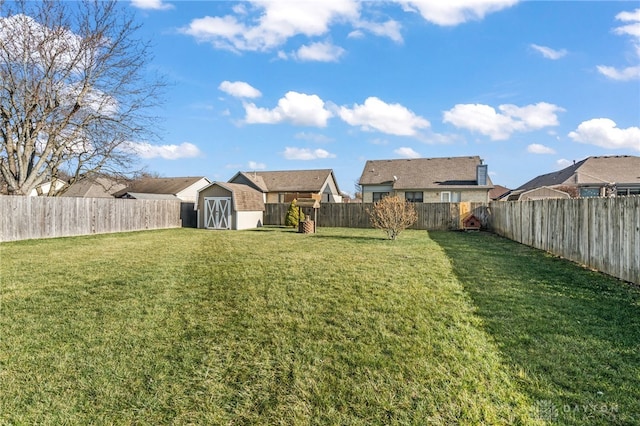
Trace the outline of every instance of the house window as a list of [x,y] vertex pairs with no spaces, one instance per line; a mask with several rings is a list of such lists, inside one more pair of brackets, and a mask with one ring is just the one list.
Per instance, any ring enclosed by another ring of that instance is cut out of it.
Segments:
[[422,203],[423,201],[423,192],[419,191],[421,192],[405,192],[405,200],[411,202],[417,202]]
[[640,188],[623,188],[617,190],[617,196],[623,196],[640,195]]
[[580,188],[580,197],[584,198],[595,197],[600,197],[600,188],[593,188],[595,187],[590,188],[584,187],[585,188]]
[[441,192],[441,202],[460,202],[461,200],[461,192],[442,191],[444,192]]
[[383,198],[389,195],[389,192],[373,192],[373,201],[374,203],[379,201]]

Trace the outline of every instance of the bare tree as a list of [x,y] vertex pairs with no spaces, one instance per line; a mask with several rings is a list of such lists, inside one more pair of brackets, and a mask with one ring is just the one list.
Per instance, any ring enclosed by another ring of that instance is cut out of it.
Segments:
[[151,58],[148,43],[136,38],[139,27],[123,4],[116,0],[67,2],[58,0],[4,2],[0,0],[0,172],[10,194],[26,194],[45,181],[57,181],[64,171],[73,182],[99,172],[117,173],[129,170],[135,153],[127,147],[130,142],[153,136],[153,118],[147,112],[158,103],[163,83],[158,77],[148,75],[147,65]]
[[373,209],[367,210],[373,227],[385,231],[389,239],[395,240],[400,232],[412,225],[417,221],[417,213],[414,205],[411,203],[396,195],[397,196],[388,196],[373,204]]

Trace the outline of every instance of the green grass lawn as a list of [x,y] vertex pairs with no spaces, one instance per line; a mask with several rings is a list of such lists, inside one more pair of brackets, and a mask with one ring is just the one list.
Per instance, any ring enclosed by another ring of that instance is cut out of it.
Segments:
[[266,228],[258,231],[224,232],[181,229],[0,244],[0,424],[445,424],[543,424],[546,419],[565,424],[631,424],[640,420],[640,292],[626,284],[488,234],[405,232],[394,242],[383,239],[381,231],[323,228],[316,235],[302,235],[286,229]]

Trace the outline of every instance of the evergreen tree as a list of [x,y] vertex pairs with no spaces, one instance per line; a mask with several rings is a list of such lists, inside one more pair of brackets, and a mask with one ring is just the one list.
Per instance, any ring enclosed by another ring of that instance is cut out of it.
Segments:
[[300,221],[304,221],[305,217],[303,212],[298,210],[297,202],[295,198],[291,203],[288,210],[285,220],[285,226],[297,227]]

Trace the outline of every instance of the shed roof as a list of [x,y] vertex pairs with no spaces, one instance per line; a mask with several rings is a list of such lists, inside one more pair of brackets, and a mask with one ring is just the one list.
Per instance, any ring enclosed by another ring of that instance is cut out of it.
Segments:
[[126,193],[166,194],[171,194],[175,195],[201,180],[207,178],[200,176],[195,177],[180,177],[158,178],[144,178],[133,182],[124,189],[117,192],[113,196],[120,197]]
[[204,188],[199,191],[200,192],[215,185],[223,188],[231,192],[235,211],[264,211],[265,209],[263,195],[261,192],[247,185],[243,184],[224,182],[213,182],[213,183]]
[[491,181],[487,176],[487,185],[481,186],[477,185],[477,166],[483,163],[479,156],[462,157],[425,158],[411,159],[373,160],[367,161],[359,181],[359,185],[371,185],[392,184],[394,189],[400,190],[415,189],[431,189],[447,187],[453,187],[461,189],[474,188],[490,189],[493,185]]
[[621,184],[640,184],[640,157],[634,156],[625,155],[621,156],[592,156],[571,165],[559,171],[540,175],[520,186],[517,190],[528,190],[544,186],[556,186],[561,185],[580,186],[592,184],[593,185],[600,185],[612,183]]
[[230,180],[232,181],[240,174],[253,182],[259,188],[264,192],[308,192],[317,193],[321,191],[328,177],[331,177],[335,183],[337,189],[337,183],[332,169],[317,169],[313,170],[266,171],[240,172]]

